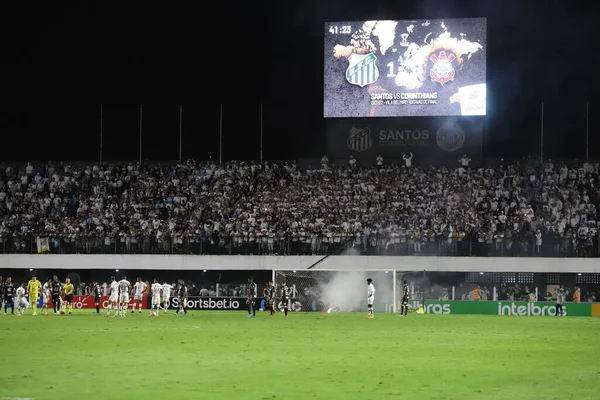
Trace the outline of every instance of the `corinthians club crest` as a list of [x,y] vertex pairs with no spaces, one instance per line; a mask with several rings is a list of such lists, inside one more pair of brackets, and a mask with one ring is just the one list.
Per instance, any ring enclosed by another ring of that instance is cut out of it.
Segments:
[[443,126],[438,129],[436,137],[436,142],[439,148],[443,150],[448,152],[452,152],[456,151],[460,149],[464,146],[465,140],[465,133],[463,129],[457,124]]
[[347,140],[347,144],[350,149],[359,152],[368,151],[372,146],[372,139],[369,127],[361,128],[352,127],[349,132],[350,135]]
[[349,83],[363,87],[376,82],[379,76],[379,71],[376,65],[377,57],[372,53],[362,55],[354,53],[348,59],[349,61],[349,65],[346,71],[346,78]]
[[430,72],[430,76],[433,82],[437,82],[443,85],[453,80],[455,76],[455,70],[452,63],[456,58],[452,53],[448,56],[445,51],[440,51],[439,55],[433,54],[430,57],[430,59],[434,64]]

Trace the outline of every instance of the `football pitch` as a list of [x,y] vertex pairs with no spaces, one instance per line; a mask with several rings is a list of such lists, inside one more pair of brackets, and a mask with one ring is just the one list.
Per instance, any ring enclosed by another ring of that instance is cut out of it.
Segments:
[[72,315],[31,316],[31,309],[25,317],[0,316],[0,342],[2,346],[0,368],[0,399],[209,399],[213,400],[330,399],[502,399],[586,400],[600,398],[600,318],[431,315],[411,315],[403,319],[391,314],[378,314],[375,319],[367,319],[364,314],[293,313],[286,319],[281,312],[272,318],[264,312],[257,313],[256,319],[247,319],[245,313],[232,312],[191,311],[188,316],[161,315],[157,318],[148,318],[148,310],[121,318],[105,318],[87,310],[78,310]]

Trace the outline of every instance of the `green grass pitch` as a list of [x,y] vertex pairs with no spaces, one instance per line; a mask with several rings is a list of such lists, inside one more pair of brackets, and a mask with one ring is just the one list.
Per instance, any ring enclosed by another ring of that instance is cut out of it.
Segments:
[[311,313],[269,316],[261,311],[254,320],[239,312],[191,311],[188,316],[161,315],[157,318],[147,318],[148,310],[121,318],[105,318],[87,310],[80,310],[71,315],[31,316],[30,309],[27,316],[0,316],[1,361],[0,366],[0,399],[28,398],[35,399],[208,399],[212,400],[379,399],[470,399],[505,400],[509,399],[582,400],[600,399],[600,318],[582,318],[412,315],[404,319],[390,314],[380,314],[371,320],[363,314],[327,314]]

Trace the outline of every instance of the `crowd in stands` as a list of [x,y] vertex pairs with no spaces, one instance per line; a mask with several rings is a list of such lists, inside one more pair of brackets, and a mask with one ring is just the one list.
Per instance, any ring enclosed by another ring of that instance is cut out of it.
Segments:
[[529,160],[500,164],[493,167],[473,168],[466,157],[447,167],[422,167],[410,157],[403,160],[400,166],[379,159],[373,168],[359,168],[356,160],[335,167],[324,156],[321,165],[302,170],[291,162],[285,164],[238,162],[196,164],[192,161],[169,165],[147,164],[88,164],[49,163],[45,165],[0,166],[0,252],[119,253],[264,254],[334,254],[559,256],[598,256],[597,212],[600,192],[599,165],[594,163],[556,164],[549,160],[542,165]]

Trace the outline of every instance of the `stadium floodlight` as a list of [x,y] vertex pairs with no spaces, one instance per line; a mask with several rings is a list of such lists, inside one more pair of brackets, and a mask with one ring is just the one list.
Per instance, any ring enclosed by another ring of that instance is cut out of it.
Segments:
[[480,275],[484,275],[484,272],[480,272]]
[[[30,268],[31,269],[29,269],[31,273],[32,271],[34,270]],[[580,273],[580,275],[581,275],[581,274]]]
[[115,269],[115,272],[119,272],[119,269]]
[[208,270],[203,270],[204,273],[208,272],[206,271]]

